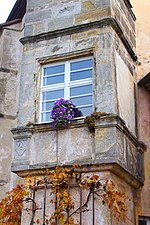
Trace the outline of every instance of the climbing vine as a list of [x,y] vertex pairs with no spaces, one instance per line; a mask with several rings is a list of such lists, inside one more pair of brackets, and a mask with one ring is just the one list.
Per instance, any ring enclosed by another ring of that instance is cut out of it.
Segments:
[[22,185],[17,185],[17,187],[13,188],[11,191],[6,193],[7,195],[0,203],[0,225],[16,225],[20,224],[21,218],[21,212],[23,208],[23,202],[24,198],[28,195],[28,192],[24,185],[20,184]]
[[[37,224],[41,224],[58,225],[56,224],[65,225],[79,225],[80,223],[76,218],[75,220],[75,215],[89,211],[88,205],[91,198],[95,199],[102,205],[106,204],[117,221],[121,220],[125,222],[127,217],[127,208],[126,204],[127,196],[122,192],[118,191],[115,185],[112,181],[108,180],[101,180],[99,175],[95,174],[87,175],[81,173],[80,169],[80,165],[74,165],[71,167],[57,167],[52,171],[47,171],[45,178],[30,178],[30,177],[26,180],[24,185],[19,185],[11,191],[7,193],[7,197],[3,199],[0,203],[0,225],[19,225],[21,218],[21,212],[24,206],[23,203],[24,201],[33,203],[32,212],[32,216],[30,225]],[[35,214],[38,209],[36,205],[35,199],[33,199],[33,191],[38,190],[38,188],[45,190],[45,194],[47,189],[51,190],[50,193],[49,201],[54,207],[54,211],[47,217],[45,211],[43,221],[40,221],[40,219],[35,219]],[[82,190],[86,190],[87,195],[85,200],[77,207],[74,201],[70,192],[72,185]],[[25,209],[28,211],[30,209]]]

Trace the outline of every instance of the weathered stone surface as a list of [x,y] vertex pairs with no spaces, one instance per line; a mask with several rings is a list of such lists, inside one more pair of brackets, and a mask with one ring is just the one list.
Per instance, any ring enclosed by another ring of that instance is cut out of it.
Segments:
[[[34,122],[35,116],[35,89],[34,87],[35,83],[34,76],[35,68],[35,64],[24,64],[26,65],[22,65],[21,71],[22,75],[20,78],[20,87],[21,91],[19,97],[19,107],[18,116],[18,125],[25,123],[26,124],[30,122]],[[27,71],[26,69],[27,67]]]
[[84,24],[90,22],[96,21],[101,19],[106,18],[110,16],[111,16],[110,8],[105,9],[97,8],[99,9],[91,10],[90,13],[88,11],[75,16],[75,24],[82,24],[82,23]]
[[22,50],[21,43],[18,42],[21,36],[21,31],[19,32],[22,26],[20,22],[10,26],[6,26],[0,34],[0,199],[6,195],[6,192],[10,190],[13,185],[16,185],[15,181],[18,177],[11,173],[11,167],[13,147],[13,139],[12,134],[10,130],[15,127],[16,127],[17,105],[18,90],[19,86],[18,73],[19,63],[21,58]]
[[[14,148],[15,157],[13,161],[13,165],[12,169],[18,173],[19,173],[27,168],[33,169],[46,168],[51,165],[55,166],[57,164],[71,164],[75,162],[79,162],[82,164],[116,164],[120,166],[138,181],[143,183],[143,155],[144,147],[137,140],[129,131],[122,120],[118,117],[114,115],[109,115],[96,120],[95,125],[96,127],[94,135],[90,133],[87,128],[83,127],[83,124],[79,126],[78,122],[74,125],[72,124],[70,128],[63,129],[55,131],[50,126],[37,125],[30,128],[25,127],[23,128],[13,130],[15,141],[15,150]],[[138,167],[139,162],[142,166]],[[124,133],[120,132],[124,129]],[[45,132],[42,131],[45,127]]]
[[52,132],[37,133],[34,135],[33,136],[32,141],[31,154],[31,163],[34,164],[50,163],[57,162],[57,139],[56,141],[57,136],[56,131],[52,131]]
[[2,118],[0,118],[0,190],[1,188],[0,195],[0,199],[5,196],[7,190],[8,192],[12,185],[12,174],[10,173],[11,169],[12,156],[13,146],[13,140],[12,133],[9,131],[13,128],[12,127],[16,126],[16,121],[11,120]]
[[131,9],[129,12],[129,9],[125,3],[126,2],[122,1],[115,0],[113,1],[112,2],[112,7],[113,11],[112,13],[116,20],[120,25],[123,30],[124,33],[130,43],[133,48],[135,48],[135,38],[131,40],[130,35],[130,33],[135,34],[135,18],[133,13]]
[[108,158],[115,158],[115,154],[114,152],[114,156],[112,156],[110,150],[113,149],[114,144],[115,146],[116,140],[116,128],[102,128],[104,129],[100,128],[102,129],[96,129],[95,136],[95,151],[96,157],[103,158],[104,153],[105,153],[109,151]]
[[111,64],[107,63],[103,64],[101,63],[100,65],[100,62],[97,66],[96,71],[97,76],[96,77],[96,83],[100,84],[96,86],[96,90],[95,103],[96,111],[106,112],[109,113],[114,112],[115,114],[114,96],[114,90],[112,84],[112,78],[110,75],[112,71],[112,69]]
[[135,82],[133,76],[131,75],[129,70],[121,58],[117,53],[116,55],[116,63],[117,67],[116,69],[117,81],[117,85],[118,101],[119,115],[123,118],[127,125],[130,130],[135,134],[135,97],[134,88]]
[[[109,0],[101,1],[94,1],[88,0],[84,1],[72,1],[66,2],[60,1],[58,6],[57,1],[53,2],[49,2],[45,1],[44,7],[40,0],[38,0],[36,5],[32,0],[28,6],[26,18],[25,36],[36,35],[44,32],[57,30],[73,26],[79,24],[83,24],[95,21],[98,21],[105,18],[114,17],[126,36],[131,45],[131,47],[135,47],[135,41],[132,37],[132,41],[130,39],[130,32],[133,38],[134,36],[134,19],[132,16],[124,2],[120,3],[120,2],[114,0],[111,5]],[[112,6],[112,10],[110,10]]]
[[82,160],[87,160],[91,158],[92,154],[92,141],[91,136],[87,128],[75,128],[73,129],[69,129],[63,130],[58,132],[58,161],[61,163],[65,163],[73,161]]
[[1,78],[0,81],[0,112],[2,113],[4,110],[4,102],[6,91],[6,80],[7,82],[6,78]]

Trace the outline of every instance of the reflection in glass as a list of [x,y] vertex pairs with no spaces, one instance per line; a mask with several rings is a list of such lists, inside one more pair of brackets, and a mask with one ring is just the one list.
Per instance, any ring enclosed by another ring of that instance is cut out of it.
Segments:
[[75,70],[79,70],[92,67],[93,61],[92,63],[92,59],[85,59],[87,60],[84,60],[80,61],[82,60],[75,62],[71,63],[71,71]]
[[83,71],[75,72],[71,72],[70,77],[70,79],[71,81],[84,79],[91,78],[92,78],[92,69]]
[[91,106],[87,106],[89,107],[80,107],[79,110],[81,110],[81,111],[83,115],[84,116],[92,115],[91,114],[93,111],[93,107]]
[[54,101],[50,101],[52,102],[46,102],[42,103],[42,111],[48,111],[52,110],[52,109],[54,105]]
[[44,77],[43,80],[43,86],[51,85],[60,83],[64,83],[64,74],[62,75],[57,75],[48,77]]
[[88,85],[87,85],[76,87],[70,88],[70,95],[71,97],[74,96],[87,94],[92,93],[92,84]]
[[92,104],[92,95],[88,96],[85,96],[73,98],[70,98],[74,105],[78,107],[79,106]]
[[42,101],[50,100],[62,98],[64,97],[64,90],[62,89],[58,90],[44,92],[42,94]]
[[45,68],[44,69],[44,76],[55,74],[62,73],[64,73],[65,69],[65,64],[61,65],[53,66]]
[[42,112],[42,117],[41,118],[42,122],[45,122],[50,121],[50,112],[44,112],[43,114]]

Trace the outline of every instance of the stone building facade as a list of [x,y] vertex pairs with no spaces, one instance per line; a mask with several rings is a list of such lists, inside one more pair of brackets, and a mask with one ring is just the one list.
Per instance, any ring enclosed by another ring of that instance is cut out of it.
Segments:
[[[29,175],[36,176],[43,176],[47,168],[53,168],[57,165],[71,165],[78,162],[82,165],[83,172],[91,174],[93,171],[103,178],[111,179],[116,183],[119,189],[125,191],[131,200],[128,204],[128,224],[137,224],[140,217],[140,225],[146,220],[148,225],[150,213],[149,204],[146,199],[149,193],[148,168],[148,161],[144,159],[144,154],[150,155],[145,153],[146,147],[142,140],[149,146],[149,109],[149,95],[145,87],[148,83],[147,79],[138,85],[138,79],[145,76],[142,69],[138,76],[141,64],[145,68],[145,58],[141,56],[142,63],[136,53],[141,54],[139,46],[140,37],[137,36],[138,47],[136,50],[136,29],[140,30],[140,26],[135,27],[136,23],[136,18],[129,0],[33,0],[24,1],[18,0],[6,23],[1,25],[0,48],[1,53],[0,78],[0,103],[1,141],[0,146],[2,166],[0,172],[1,185],[5,191],[10,188],[10,164],[12,172],[23,178]],[[55,96],[73,99],[86,116],[92,112],[105,112],[104,116],[95,118],[95,132],[91,134],[84,122],[84,118],[80,118],[73,121],[67,129],[58,129],[52,128],[48,115]],[[116,224],[108,210],[96,205],[95,224],[105,225]],[[82,219],[83,224],[89,225],[94,224],[87,213]],[[30,224],[30,219],[23,213],[22,225]],[[137,12],[137,17],[141,15],[137,4],[133,0],[133,5]],[[87,71],[88,77],[80,75],[83,71]],[[71,78],[75,72],[80,78]],[[38,192],[38,199],[42,198],[42,193]],[[58,71],[61,66],[65,67],[64,71]],[[76,90],[76,95],[72,97],[71,93]],[[72,66],[78,67],[73,72]],[[90,61],[92,65],[84,66]],[[86,90],[91,86],[92,92]],[[16,13],[18,8],[21,14]],[[145,115],[142,112],[144,106]],[[38,216],[42,217],[41,211]],[[56,74],[58,79],[54,78]]]

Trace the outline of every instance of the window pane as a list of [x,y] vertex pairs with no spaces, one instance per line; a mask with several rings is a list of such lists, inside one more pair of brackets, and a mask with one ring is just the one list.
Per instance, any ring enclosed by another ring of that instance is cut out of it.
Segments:
[[82,107],[78,109],[82,112],[83,116],[92,115],[90,114],[94,111],[93,110],[92,106],[87,106],[89,107]]
[[42,101],[50,100],[62,98],[64,97],[64,90],[62,89],[58,90],[52,91],[43,92],[42,95]]
[[65,71],[65,64],[61,65],[53,66],[45,68],[44,69],[44,76],[49,75],[55,74],[62,73]]
[[70,96],[74,96],[81,95],[85,94],[92,93],[92,85],[85,85],[83,86],[82,86],[70,88]]
[[47,111],[52,110],[52,109],[54,106],[54,101],[50,102],[46,102],[42,103],[42,111]]
[[145,221],[139,221],[139,225],[147,225],[147,222]]
[[54,75],[56,76],[52,76],[43,78],[43,86],[52,85],[53,84],[64,83],[64,75]]
[[86,60],[81,60],[83,61],[79,60],[81,61],[71,63],[71,71],[74,70],[78,70],[92,67],[93,61],[92,63],[92,59],[88,59]]
[[74,105],[78,107],[79,106],[92,104],[92,95],[88,96],[85,96],[73,98],[70,98],[70,99],[73,103]]
[[92,69],[90,70],[88,70],[76,72],[72,72],[71,71],[70,78],[71,81],[83,79],[92,78]]
[[45,112],[47,113],[42,113],[42,114],[41,118],[42,122],[50,121],[51,120],[50,117],[50,112]]

